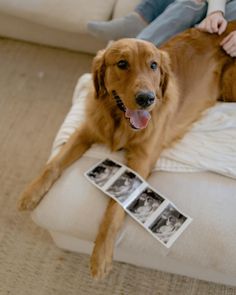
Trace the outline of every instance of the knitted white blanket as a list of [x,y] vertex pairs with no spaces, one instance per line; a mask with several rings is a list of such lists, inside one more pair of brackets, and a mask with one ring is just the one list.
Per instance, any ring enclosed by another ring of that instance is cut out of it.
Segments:
[[[171,148],[163,151],[160,158],[156,164],[154,170],[158,170],[174,172],[184,172],[209,171],[215,172],[229,177],[236,178],[236,103],[219,103],[207,110],[203,113],[202,117],[198,122],[194,123],[190,131],[185,135],[183,139],[179,141]],[[60,147],[64,144],[79,125],[84,117],[85,98],[91,85],[91,74],[84,74],[79,80],[75,89],[73,97],[73,105],[58,133],[54,142],[51,156],[53,156],[59,151]],[[116,160],[123,162],[124,158],[123,152],[112,153],[105,147],[101,145],[94,145],[85,155],[95,158],[100,159],[108,157],[112,157]]]

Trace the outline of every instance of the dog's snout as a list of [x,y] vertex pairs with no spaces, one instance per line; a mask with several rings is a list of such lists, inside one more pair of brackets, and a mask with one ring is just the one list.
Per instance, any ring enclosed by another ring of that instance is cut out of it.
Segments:
[[143,92],[138,92],[136,95],[136,103],[143,108],[144,108],[148,107],[153,104],[155,100],[155,95],[154,93],[150,91],[145,91],[147,92],[141,91]]

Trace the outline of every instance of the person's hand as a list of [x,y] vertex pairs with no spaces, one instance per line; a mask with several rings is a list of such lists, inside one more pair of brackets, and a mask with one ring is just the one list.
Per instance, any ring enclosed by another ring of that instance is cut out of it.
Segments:
[[236,57],[236,31],[232,31],[234,32],[231,32],[228,36],[224,38],[220,44],[227,54],[228,54],[232,57]]
[[208,15],[201,23],[196,26],[199,30],[211,33],[216,33],[220,35],[225,31],[227,26],[227,22],[224,17],[222,12],[221,11],[217,11]]

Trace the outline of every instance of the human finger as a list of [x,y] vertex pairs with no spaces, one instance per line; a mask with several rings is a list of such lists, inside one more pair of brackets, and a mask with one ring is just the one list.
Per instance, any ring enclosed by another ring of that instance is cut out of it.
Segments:
[[227,53],[232,57],[236,57],[236,47],[234,44],[234,46],[230,48],[230,51],[229,49]]
[[218,19],[212,19],[211,24],[211,29],[213,33],[218,33],[220,23]]
[[227,21],[225,20],[223,20],[218,29],[218,34],[220,35],[226,30],[227,26]]
[[225,37],[221,42],[220,45],[223,46],[232,38],[232,33],[231,33]]

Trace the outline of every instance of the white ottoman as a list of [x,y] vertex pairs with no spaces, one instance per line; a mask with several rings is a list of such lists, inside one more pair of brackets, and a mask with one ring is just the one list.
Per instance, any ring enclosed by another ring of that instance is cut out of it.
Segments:
[[[159,172],[155,171],[148,180],[150,184],[168,198],[181,210],[193,218],[193,222],[168,251],[163,246],[130,217],[126,217],[125,223],[117,240],[114,259],[120,261],[164,271],[236,286],[236,180],[208,172],[183,173],[169,172]],[[96,151],[87,153],[78,161],[68,168],[33,212],[32,217],[37,224],[49,231],[57,246],[63,249],[90,254],[92,249],[99,225],[108,202],[108,197],[90,184],[83,174],[98,161],[103,158],[102,154]],[[62,127],[56,139],[53,150],[53,156],[79,122],[83,114],[83,110],[74,103],[72,109]],[[78,87],[75,92],[74,98],[78,97],[78,91],[81,98],[87,94],[84,88]],[[115,159],[122,160],[122,154],[115,154],[106,155]],[[73,116],[75,123],[70,125],[70,121]]]

